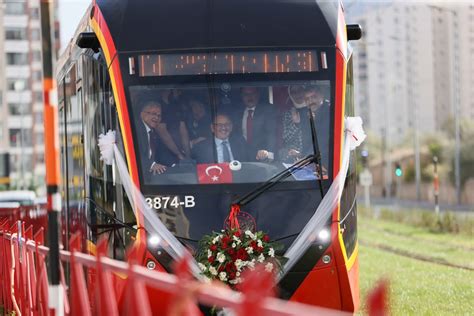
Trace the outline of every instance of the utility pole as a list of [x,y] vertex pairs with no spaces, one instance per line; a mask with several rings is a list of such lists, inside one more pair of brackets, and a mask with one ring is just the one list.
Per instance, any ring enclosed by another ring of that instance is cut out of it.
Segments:
[[434,173],[433,184],[434,188],[435,208],[435,213],[438,214],[439,214],[440,209],[439,206],[439,182],[438,167],[437,169],[438,163],[438,157],[436,156],[433,157]]
[[53,42],[54,36],[54,27],[52,27],[53,7],[53,0],[41,0],[41,23],[42,45],[43,75],[44,113],[45,149],[46,175],[48,219],[49,264],[49,308],[54,309],[54,316],[60,316],[64,315],[64,290],[60,283],[59,230],[61,206],[61,197],[59,192],[60,182],[59,138],[58,131],[58,118],[57,103],[55,91],[56,87],[54,76],[53,64],[56,59]]

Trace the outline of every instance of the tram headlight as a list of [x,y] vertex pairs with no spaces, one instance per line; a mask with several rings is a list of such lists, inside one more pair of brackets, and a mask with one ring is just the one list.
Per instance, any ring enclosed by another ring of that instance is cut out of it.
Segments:
[[149,237],[148,242],[150,246],[154,247],[158,246],[161,240],[161,238],[160,237],[156,235],[153,235]]
[[328,241],[330,237],[330,233],[328,229],[325,228],[321,230],[318,235],[319,240],[323,242],[327,242]]

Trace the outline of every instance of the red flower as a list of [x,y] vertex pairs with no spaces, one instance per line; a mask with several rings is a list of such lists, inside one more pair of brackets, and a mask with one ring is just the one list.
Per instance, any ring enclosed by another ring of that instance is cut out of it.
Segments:
[[218,268],[218,272],[220,272],[224,271],[225,267],[222,265],[221,264]]
[[227,273],[228,273],[232,272],[233,268],[234,266],[235,268],[235,264],[232,262],[228,263],[227,262],[225,269]]
[[268,235],[264,235],[262,239],[264,242],[269,242],[270,240],[269,236]]
[[263,252],[264,248],[262,247],[257,247],[256,250],[256,252],[260,253]]
[[241,235],[241,232],[240,231],[236,231],[235,233],[234,231],[234,236],[238,237],[238,239]]
[[237,255],[237,259],[239,259],[244,260],[244,261],[248,259],[248,254],[246,250],[242,248],[238,250]]
[[250,245],[255,251],[257,248],[258,247],[256,242],[254,241],[253,240],[250,244]]
[[235,250],[231,248],[230,247],[227,251],[227,253],[231,256],[235,255]]
[[212,251],[216,251],[217,250],[217,246],[214,244],[210,246],[210,250]]
[[229,275],[229,280],[235,279],[236,275],[236,273],[232,272],[230,272]]
[[225,244],[223,243],[227,244],[231,242],[233,240],[228,236],[227,235],[222,238],[222,243]]
[[212,256],[208,258],[208,262],[212,264],[215,260],[216,259]]
[[223,242],[222,243],[221,245],[223,249],[227,249],[228,248],[228,244]]

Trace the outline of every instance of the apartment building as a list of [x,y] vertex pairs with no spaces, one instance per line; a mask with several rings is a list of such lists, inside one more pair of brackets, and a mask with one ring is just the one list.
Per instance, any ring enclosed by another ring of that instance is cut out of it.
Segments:
[[350,17],[350,22],[360,23],[364,30],[363,40],[353,44],[356,50],[355,58],[356,94],[356,105],[368,128],[393,145],[401,142],[416,129],[421,134],[440,131],[447,120],[454,117],[457,103],[459,110],[459,117],[474,120],[474,83],[473,79],[474,41],[474,5],[466,3],[454,4],[450,3],[438,4],[407,2],[391,2],[376,6],[365,6],[363,10],[356,10],[356,15]]
[[3,129],[4,136],[0,145],[0,152],[8,152],[10,156],[10,181],[12,188],[35,188],[44,193],[44,178],[45,174],[44,155],[43,102],[40,7],[40,0],[11,1],[7,0],[3,4],[3,19],[0,27],[3,46],[3,51],[4,71],[0,71],[0,82],[4,82],[2,115],[0,117],[0,125]]

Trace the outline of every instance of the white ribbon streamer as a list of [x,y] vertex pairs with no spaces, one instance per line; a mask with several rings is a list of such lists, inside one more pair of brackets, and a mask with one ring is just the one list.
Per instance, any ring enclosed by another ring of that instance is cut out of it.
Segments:
[[345,134],[342,165],[340,170],[321,202],[318,206],[314,214],[292,244],[287,250],[284,256],[288,259],[278,277],[279,282],[285,275],[298,261],[317,238],[318,234],[323,227],[328,218],[334,209],[338,204],[340,200],[344,186],[349,166],[350,151],[355,149],[365,140],[366,136],[362,126],[362,119],[359,117],[347,117],[345,120]]
[[[150,235],[159,239],[159,246],[171,256],[175,260],[183,258],[188,251],[165,226],[154,211],[150,209],[143,195],[133,182],[128,172],[127,166],[116,144],[115,137],[115,131],[109,130],[106,135],[102,134],[99,137],[98,144],[101,154],[101,158],[107,165],[113,165],[114,158],[119,172],[122,183],[128,198],[134,210],[136,217],[138,212],[143,215],[146,222],[145,228]],[[195,277],[199,279],[203,278],[200,270],[195,260],[191,259],[190,262],[191,269]],[[189,258],[194,258],[190,254]]]

